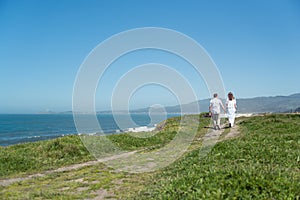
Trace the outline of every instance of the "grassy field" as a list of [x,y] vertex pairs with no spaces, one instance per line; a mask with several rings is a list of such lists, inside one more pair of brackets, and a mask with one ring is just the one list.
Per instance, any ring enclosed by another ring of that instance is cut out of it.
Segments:
[[[134,174],[116,171],[100,163],[66,172],[51,173],[41,177],[14,183],[8,186],[0,186],[0,199],[83,199],[92,198],[96,196],[120,199],[300,199],[300,115],[268,115],[239,119],[239,127],[240,135],[230,140],[223,140],[216,144],[210,153],[202,159],[199,155],[201,144],[201,139],[208,129],[209,120],[198,116],[190,116],[189,124],[184,125],[188,126],[200,119],[198,133],[188,152],[174,163],[163,169],[154,172]],[[5,148],[0,148],[0,175],[2,179],[8,177],[23,176],[77,163],[93,160],[77,136],[68,136],[53,140],[17,145]],[[180,118],[176,117],[168,120],[163,129],[150,138],[136,138],[126,134],[108,136],[114,143],[128,150],[145,150],[150,151],[160,148],[173,139],[179,126]],[[224,134],[228,133],[230,129],[225,129]]]
[[218,143],[213,149],[208,156],[199,161],[199,153],[196,149],[160,173],[155,182],[138,194],[134,199],[300,199],[300,115],[271,115],[244,119],[239,125],[241,128],[241,135],[237,138],[231,140]]
[[93,159],[93,158],[86,149],[78,136],[67,136],[65,137],[59,138],[52,140],[20,144],[7,147],[0,147],[0,178],[3,178],[19,176],[40,172],[46,170],[55,169],[62,166],[66,166],[71,164],[83,162],[88,161]]

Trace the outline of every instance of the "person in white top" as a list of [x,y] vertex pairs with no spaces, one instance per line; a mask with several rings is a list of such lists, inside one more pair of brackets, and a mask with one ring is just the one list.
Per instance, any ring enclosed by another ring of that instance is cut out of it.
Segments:
[[234,97],[232,92],[229,92],[228,94],[228,98],[226,102],[226,106],[227,114],[229,122],[229,127],[233,127],[234,125],[235,119],[235,115],[237,107],[236,101],[235,97]]
[[221,100],[218,98],[218,94],[216,92],[213,96],[214,98],[210,100],[210,105],[209,109],[212,115],[213,122],[214,126],[214,129],[217,130],[217,129],[219,130],[221,129],[220,124],[220,116],[221,108],[225,111],[224,107]]

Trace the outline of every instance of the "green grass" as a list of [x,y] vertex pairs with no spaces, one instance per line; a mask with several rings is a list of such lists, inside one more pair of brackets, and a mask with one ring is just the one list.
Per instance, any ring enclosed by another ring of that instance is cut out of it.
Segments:
[[[300,115],[269,115],[247,118],[243,118],[238,121],[241,133],[238,137],[221,141],[215,145],[206,157],[200,157],[201,138],[207,131],[208,119],[197,116],[188,116],[184,130],[189,131],[195,122],[200,122],[197,135],[187,153],[166,168],[150,173],[131,174],[124,172],[117,172],[112,169],[100,164],[66,172],[52,173],[40,178],[36,178],[0,187],[0,199],[85,199],[95,197],[97,192],[108,191],[115,199],[292,199],[300,199]],[[2,177],[30,173],[93,159],[85,149],[78,136],[69,136],[53,140],[17,145],[5,148],[0,148],[0,168]],[[127,150],[144,150],[151,151],[161,147],[173,139],[179,126],[180,118],[173,118],[167,120],[163,130],[148,138],[139,138],[133,137],[129,134],[111,135],[111,140],[114,144]],[[225,135],[230,130],[226,129]]]
[[40,172],[46,170],[55,169],[62,166],[66,166],[71,164],[83,162],[88,161],[93,159],[93,158],[86,149],[78,136],[64,136],[66,137],[57,138],[53,140],[35,142],[29,143],[25,143],[11,146],[7,147],[0,147],[0,178],[15,176],[18,176],[26,174]]
[[133,198],[138,199],[300,199],[300,123],[300,117],[296,115],[270,115],[272,116],[256,117],[246,119],[240,123],[242,136],[231,140],[218,143],[209,154],[204,159],[199,159],[199,151],[195,150],[190,153],[158,174],[154,183],[150,185]]
[[[158,127],[162,127],[162,130],[153,132],[137,133],[114,134],[107,137],[112,143],[118,147],[123,149],[129,151],[148,148],[150,147],[153,148],[157,148],[164,145],[173,139],[174,137],[177,133],[179,127],[179,123],[181,119],[181,117],[172,117],[174,118],[170,118],[165,121],[158,124]],[[88,138],[90,139],[97,142],[97,141],[98,139],[101,143],[102,142],[100,138],[99,140],[98,138],[102,136],[96,136]],[[188,116],[191,118],[200,117],[196,116]],[[144,137],[135,137],[135,135],[137,136],[141,135]],[[100,142],[99,144],[98,142],[97,147],[101,146]]]

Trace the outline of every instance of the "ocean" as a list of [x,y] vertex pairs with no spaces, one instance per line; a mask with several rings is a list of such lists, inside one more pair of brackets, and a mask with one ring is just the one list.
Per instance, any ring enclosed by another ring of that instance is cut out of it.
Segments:
[[[73,119],[73,115],[69,114],[0,114],[0,146],[7,146],[20,143],[51,139],[67,135],[74,134],[78,134]],[[169,117],[176,116],[175,114],[166,116],[163,115],[155,117],[151,119],[148,114],[131,114],[131,118],[135,123],[134,127],[132,124],[127,124],[127,126],[123,123],[122,127],[131,128],[137,127],[141,126],[145,126],[152,127],[165,119]],[[120,129],[114,119],[113,115],[109,114],[97,114],[98,121],[104,133],[110,134],[117,133],[124,131]],[[122,116],[118,118],[122,118]]]

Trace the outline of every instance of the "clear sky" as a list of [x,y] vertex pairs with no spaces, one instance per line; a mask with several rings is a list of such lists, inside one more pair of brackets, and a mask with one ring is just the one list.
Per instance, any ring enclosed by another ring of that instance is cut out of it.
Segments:
[[[250,0],[246,1],[232,0],[225,1],[207,0],[189,0],[185,1],[165,0],[129,0],[125,1],[107,0],[28,0],[24,1],[14,0],[0,0],[0,113],[32,113],[49,110],[54,111],[64,111],[72,109],[72,95],[75,78],[81,64],[90,51],[101,42],[113,35],[129,29],[145,27],[160,27],[172,29],[187,35],[195,40],[205,48],[216,64],[222,76],[226,91],[233,91],[238,98],[262,96],[288,95],[299,92],[300,58],[300,3],[296,0]],[[111,94],[117,80],[124,73],[137,65],[149,62],[155,62],[167,64],[186,76],[195,90],[199,99],[210,98],[203,82],[199,80],[183,61],[165,53],[161,53],[157,51],[142,51],[131,54],[115,63],[105,75],[99,85],[96,97],[96,106],[98,110],[104,110],[109,108]],[[146,107],[155,103],[166,105],[176,104],[176,100],[170,92],[158,86],[152,85],[138,90],[130,100],[132,108]],[[119,68],[127,63],[127,67]]]

